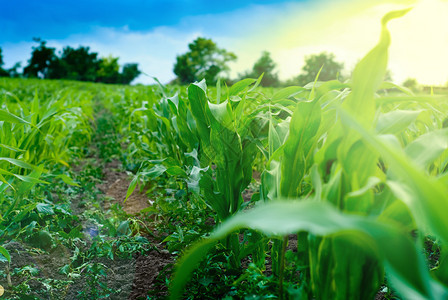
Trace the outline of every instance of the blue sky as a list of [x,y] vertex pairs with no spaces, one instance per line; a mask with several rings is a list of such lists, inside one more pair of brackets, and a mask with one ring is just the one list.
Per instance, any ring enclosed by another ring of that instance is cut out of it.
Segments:
[[[47,41],[47,45],[61,50],[66,44],[75,47],[81,45],[88,46],[102,56],[120,56],[120,63],[137,62],[142,70],[149,75],[158,77],[165,82],[175,78],[172,69],[176,56],[186,51],[189,42],[200,36],[211,38],[221,47],[231,46],[239,38],[254,34],[267,21],[275,22],[286,7],[303,1],[255,0],[243,1],[233,0],[221,1],[187,0],[168,1],[138,0],[121,1],[117,0],[85,0],[71,1],[49,0],[38,1],[32,0],[17,0],[13,1],[3,1],[0,13],[0,46],[3,50],[5,67],[9,67],[20,61],[25,65],[30,56],[33,37],[39,37]],[[145,83],[152,81],[150,77],[141,76],[138,81]]]
[[174,26],[178,24],[186,17],[205,15],[221,14],[256,5],[271,5],[288,1],[270,0],[258,0],[240,1],[236,0],[216,1],[194,0],[161,1],[147,0],[79,0],[75,1],[45,0],[40,1],[32,0],[20,0],[8,1],[4,0],[0,12],[0,29],[2,33],[0,37],[0,43],[11,42],[30,41],[32,37],[39,36],[48,39],[63,39],[70,35],[85,33],[96,27],[121,28],[125,27],[132,31],[147,31],[160,26]]
[[448,0],[303,0],[299,1],[263,0],[236,0],[216,1],[194,0],[163,1],[143,0],[80,0],[76,1],[50,0],[0,0],[0,46],[3,50],[5,69],[20,61],[25,66],[35,43],[31,39],[37,36],[47,41],[47,45],[60,51],[65,46],[77,47],[81,45],[89,47],[103,57],[111,55],[120,58],[119,64],[136,62],[145,74],[136,79],[136,83],[153,83],[152,76],[159,78],[164,83],[176,78],[172,71],[176,56],[188,52],[188,44],[200,36],[213,39],[219,46],[235,53],[239,59],[230,65],[231,70],[230,76],[234,77],[251,68],[264,50],[269,51],[277,66],[277,71],[282,80],[298,75],[303,65],[305,56],[325,51],[334,53],[337,60],[345,64],[344,72],[348,75],[356,63],[374,46],[378,39],[380,18],[390,10],[401,9],[412,3],[415,7],[408,15],[390,25],[392,37],[389,66],[395,81],[400,84],[406,77],[413,77],[424,84],[445,84],[448,80],[448,55],[448,20],[445,15],[448,8]]

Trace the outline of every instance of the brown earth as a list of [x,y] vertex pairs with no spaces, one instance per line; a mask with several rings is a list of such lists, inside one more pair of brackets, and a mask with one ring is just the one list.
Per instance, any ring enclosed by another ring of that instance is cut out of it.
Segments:
[[[119,203],[127,214],[134,215],[139,213],[143,209],[148,207],[154,203],[152,202],[145,193],[145,190],[141,191],[137,188],[134,191],[126,201],[125,200],[128,188],[130,183],[129,176],[124,172],[120,171],[120,162],[116,160],[106,163],[105,169],[103,170],[104,178],[102,183],[97,186],[106,196],[112,198],[112,202]],[[103,206],[105,210],[109,209],[111,205],[111,202],[104,201]]]

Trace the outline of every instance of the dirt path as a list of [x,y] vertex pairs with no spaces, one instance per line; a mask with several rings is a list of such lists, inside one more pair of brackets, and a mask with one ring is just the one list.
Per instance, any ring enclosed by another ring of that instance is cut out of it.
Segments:
[[[167,294],[167,289],[162,279],[157,278],[165,269],[169,269],[174,264],[174,257],[166,250],[157,238],[151,235],[146,237],[156,249],[142,254],[138,253],[134,254],[132,259],[118,259],[114,260],[106,259],[102,259],[101,263],[107,266],[107,286],[112,289],[119,289],[120,291],[110,295],[107,299],[147,299],[148,292],[156,298],[164,298]],[[118,203],[126,213],[131,217],[136,217],[142,209],[150,207],[153,203],[143,191],[141,192],[136,188],[129,198],[124,202],[130,182],[130,176],[123,169],[119,160],[112,160],[111,162],[103,163],[104,167],[102,170],[103,176],[102,181],[96,184],[96,188],[103,193],[100,202],[105,212],[115,203]],[[66,299],[74,299],[71,297],[76,296],[78,285],[74,285],[67,295]],[[152,224],[146,224],[150,229]],[[97,158],[101,165],[101,159]]]
[[[170,267],[174,261],[174,257],[153,237],[146,236],[155,244],[157,250],[146,253],[142,255],[137,253],[132,260],[124,263],[117,262],[117,265],[111,266],[111,273],[116,275],[115,278],[110,277],[109,281],[119,283],[123,282],[125,284],[124,293],[120,293],[117,297],[111,297],[111,299],[124,299],[123,296],[127,296],[127,299],[147,299],[148,292],[157,297],[161,297],[166,296],[167,290],[165,286],[160,284],[158,277],[165,269]],[[115,160],[107,163],[103,171],[104,175],[104,181],[96,186],[108,197],[113,201],[102,202],[105,210],[109,209],[112,203],[119,203],[127,214],[132,215],[136,215],[143,209],[153,204],[146,194],[136,189],[124,203],[130,181],[129,176],[126,172],[120,171],[120,162]],[[126,290],[130,291],[127,294]],[[132,282],[131,286],[128,285]]]
[[129,198],[124,202],[130,182],[128,173],[121,171],[121,164],[118,160],[114,160],[111,162],[106,163],[103,172],[104,178],[102,183],[97,185],[97,188],[103,192],[106,197],[112,198],[112,202],[104,201],[102,206],[105,210],[109,209],[112,203],[116,203],[120,204],[125,212],[130,215],[136,215],[143,209],[152,205],[153,203],[144,192],[141,192],[137,189],[133,192]]

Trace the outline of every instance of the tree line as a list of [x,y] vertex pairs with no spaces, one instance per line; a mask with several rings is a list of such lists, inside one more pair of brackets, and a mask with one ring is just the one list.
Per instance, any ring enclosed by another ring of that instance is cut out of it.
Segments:
[[[334,54],[325,52],[310,55],[305,57],[305,64],[298,75],[284,82],[280,81],[276,70],[277,66],[268,51],[263,51],[260,58],[256,61],[251,69],[244,72],[232,79],[227,76],[230,70],[229,63],[236,61],[237,57],[234,53],[218,47],[216,43],[210,39],[199,37],[188,45],[189,50],[185,53],[177,56],[173,71],[177,78],[170,82],[176,84],[188,84],[205,78],[208,84],[215,84],[220,77],[229,85],[243,78],[257,78],[264,74],[260,85],[274,87],[296,85],[303,86],[315,80],[319,71],[319,80],[324,81],[335,79],[344,80],[342,73],[344,67],[343,63],[336,61]],[[40,44],[32,48],[31,57],[21,73],[18,71],[21,66],[19,62],[9,69],[3,69],[3,60],[2,51],[0,47],[0,76],[54,79],[63,79],[109,83],[129,84],[141,74],[137,63],[124,64],[121,68],[118,62],[119,58],[110,56],[99,58],[97,53],[91,52],[89,47],[81,46],[75,49],[67,45],[58,55],[55,48],[47,47],[46,42],[37,38],[33,40]],[[412,78],[408,78],[403,85],[414,90],[418,89],[418,82]],[[392,81],[390,72],[388,71],[385,80]]]
[[[295,85],[302,86],[314,81],[319,72],[319,81],[326,81],[336,79],[342,81],[347,79],[341,74],[344,68],[344,64],[337,61],[334,54],[325,52],[310,55],[305,57],[305,64],[298,75],[284,82],[281,82],[276,71],[277,65],[272,58],[268,51],[263,51],[261,57],[256,61],[251,69],[244,72],[234,79],[228,78],[229,64],[237,59],[235,54],[219,47],[210,39],[200,37],[189,44],[189,50],[187,53],[177,56],[173,71],[178,77],[171,83],[182,84],[188,84],[195,81],[199,81],[205,78],[209,84],[213,84],[217,82],[218,77],[223,79],[230,85],[234,82],[246,78],[257,78],[263,74],[261,85],[274,87]],[[403,82],[403,86],[415,91],[421,88],[415,78],[408,78]],[[388,69],[384,81],[392,81],[391,73]]]
[[119,58],[111,56],[100,58],[96,52],[91,52],[89,47],[80,46],[76,49],[69,46],[64,47],[62,51],[58,55],[55,48],[47,47],[46,42],[38,38],[34,39],[39,45],[32,48],[31,58],[28,61],[28,65],[24,66],[22,74],[17,70],[21,67],[19,62],[9,69],[3,69],[4,62],[1,47],[0,50],[0,76],[51,79],[62,79],[108,83],[112,83],[129,84],[133,80],[140,75],[141,71],[138,68],[138,64],[134,63],[124,64],[121,68],[118,62]]
[[[207,83],[211,84],[216,83],[217,79],[225,77],[229,70],[229,63],[235,61],[237,58],[235,54],[219,47],[210,39],[200,37],[189,44],[189,50],[187,53],[177,56],[173,71],[178,77],[171,83],[186,84],[206,78]],[[328,80],[337,78],[342,79],[340,74],[343,69],[343,63],[336,62],[334,54],[325,52],[318,54],[305,57],[305,65],[299,75],[283,83],[280,80],[276,71],[277,65],[271,57],[269,52],[263,51],[261,56],[255,63],[251,69],[244,72],[234,79],[224,78],[227,83],[230,84],[244,78],[257,78],[263,74],[261,85],[264,86],[299,85],[305,85],[315,79],[321,67],[323,67],[319,76],[319,80]]]

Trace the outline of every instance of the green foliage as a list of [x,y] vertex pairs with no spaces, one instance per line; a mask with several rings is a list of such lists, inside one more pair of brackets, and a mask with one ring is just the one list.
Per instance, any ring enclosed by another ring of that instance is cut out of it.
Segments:
[[[439,283],[432,279],[424,263],[424,259],[410,238],[403,234],[400,229],[388,224],[383,224],[374,220],[343,214],[339,212],[331,205],[315,201],[286,202],[278,201],[264,205],[247,212],[238,214],[213,232],[210,237],[196,244],[180,261],[172,289],[171,298],[179,297],[183,285],[188,275],[211,247],[226,235],[238,229],[245,228],[252,228],[273,236],[284,235],[295,231],[304,230],[319,235],[338,234],[339,237],[356,245],[365,251],[386,262],[392,280],[406,298],[416,297],[437,299],[446,293],[446,289],[441,287]],[[345,263],[351,264],[351,256]],[[362,266],[356,265],[356,269]],[[342,288],[340,285],[335,288]],[[326,266],[318,264],[322,267]]]
[[[39,39],[33,39],[41,45],[34,47],[29,61],[23,72],[24,77],[30,77],[52,79],[66,79],[82,81],[93,81],[107,83],[119,83],[128,84],[141,74],[137,64],[124,64],[121,74],[119,71],[120,67],[118,63],[118,58],[112,57],[99,58],[97,52],[91,52],[89,47],[80,46],[76,49],[69,46],[65,47],[59,57],[55,52],[55,48],[50,48],[46,46],[46,42]],[[4,76],[18,77],[17,69],[20,65],[16,64],[14,67],[6,71]]]
[[23,74],[25,77],[44,78],[55,78],[52,70],[55,64],[58,65],[58,59],[55,53],[55,48],[50,48],[46,46],[46,42],[38,38],[35,38],[34,41],[40,43],[38,47],[33,47],[32,50],[31,57],[28,62],[28,65],[24,67]]
[[261,86],[279,86],[279,81],[277,73],[275,73],[276,63],[272,59],[269,52],[263,51],[262,55],[255,63],[252,70],[245,73],[239,77],[246,78],[258,78],[263,75],[261,82]]
[[[448,293],[447,251],[448,225],[444,213],[447,209],[448,157],[447,105],[446,96],[416,95],[409,89],[385,81],[390,40],[387,22],[408,12],[404,10],[387,14],[383,19],[380,41],[355,67],[351,79],[343,83],[337,80],[321,81],[326,65],[304,87],[292,86],[282,89],[260,88],[263,79],[244,79],[227,88],[217,81],[216,87],[207,87],[205,79],[183,87],[170,86],[136,87],[55,81],[1,79],[0,112],[0,243],[0,262],[14,264],[15,253],[8,248],[8,241],[17,240],[43,253],[65,246],[70,251],[71,259],[60,271],[70,281],[84,279],[85,285],[78,297],[88,298],[113,297],[120,290],[106,283],[109,275],[108,261],[131,258],[133,254],[159,250],[152,243],[156,231],[168,252],[181,255],[172,277],[169,264],[159,275],[158,285],[148,296],[171,283],[171,297],[204,298],[246,297],[320,299],[373,299],[379,290],[408,299],[444,299]],[[107,162],[121,160],[124,169],[134,174],[126,196],[127,200],[138,189],[149,196],[153,205],[142,210],[139,216],[128,216],[116,202],[106,212],[98,201],[100,192],[98,188]],[[31,287],[34,281],[44,282],[35,266],[24,266],[15,270],[0,271],[0,276],[24,279],[11,293],[11,298],[34,294]],[[112,80],[119,70],[117,58],[96,59],[102,80]],[[46,295],[54,295],[59,287],[69,282],[46,282]],[[210,40],[200,39],[189,48],[197,54],[202,46],[212,46]],[[256,66],[275,66],[266,53]],[[68,166],[84,156],[76,174]],[[138,73],[138,67],[129,65],[129,73]],[[86,147],[94,131],[93,147]]]
[[175,65],[174,66],[174,72],[177,76],[181,84],[187,84],[204,79],[208,82],[213,84],[217,81],[218,75],[224,72],[227,72],[229,68],[227,64],[232,61],[236,60],[236,55],[232,53],[220,48],[210,39],[199,37],[188,45],[189,51],[182,55],[177,56]]
[[417,92],[419,89],[419,85],[416,79],[414,78],[407,78],[403,83],[402,85],[407,88],[413,91],[413,92]]
[[[232,105],[229,99],[223,102],[215,104],[207,99],[205,81],[188,86],[188,91],[191,113],[196,122],[201,143],[201,159],[209,162],[210,169],[201,180],[200,184],[206,196],[207,201],[218,214],[222,221],[239,210],[242,203],[242,192],[250,182],[252,175],[252,166],[257,150],[256,145],[252,142],[253,138],[251,130],[251,124],[252,120],[250,116],[242,116],[247,95],[240,93],[232,96],[240,98],[234,99]],[[211,163],[214,163],[216,180],[212,179]]]
[[[129,218],[116,203],[109,211],[104,211],[99,204],[99,191],[97,185],[101,179],[106,158],[119,158],[122,150],[119,138],[115,131],[116,122],[111,114],[106,114],[98,118],[98,126],[93,126],[94,101],[108,97],[113,104],[115,99],[121,98],[130,87],[114,87],[96,84],[56,81],[1,79],[0,116],[0,172],[2,180],[0,184],[0,210],[2,214],[0,220],[0,261],[8,264],[5,270],[0,270],[0,276],[10,282],[6,292],[9,299],[27,299],[58,298],[75,281],[83,279],[85,283],[78,296],[85,299],[108,297],[118,293],[119,289],[108,284],[111,271],[106,260],[130,260],[135,253],[142,254],[155,249],[142,234],[151,232],[137,217]],[[23,256],[27,257],[33,252],[49,257],[44,259],[53,263],[52,256],[61,249],[72,258],[61,270],[61,274],[42,272],[42,264],[25,267],[20,266],[17,270],[9,269],[10,264],[17,265]],[[102,165],[95,159],[85,159],[82,169],[75,173],[68,167],[86,156],[96,155],[102,158]],[[93,149],[86,149],[95,128],[95,140],[102,137]],[[146,94],[147,88],[141,94]]]
[[302,73],[298,76],[296,80],[298,84],[302,86],[314,81],[317,75],[318,71],[322,68],[319,77],[319,81],[326,81],[334,79],[341,76],[341,72],[343,69],[343,64],[335,61],[335,55],[332,53],[321,52],[323,53],[311,55],[305,57],[305,64],[302,69]]
[[96,81],[107,83],[114,83],[118,82],[120,74],[119,73],[119,69],[120,67],[118,63],[118,58],[115,58],[111,56],[103,58],[99,62],[99,67],[97,71],[96,77]]
[[[100,61],[97,53],[90,53],[89,47],[80,46],[76,49],[68,46],[63,49],[61,56],[58,60],[57,66],[54,68],[54,72],[50,78],[63,78],[72,80],[89,81],[95,81],[98,72],[100,68]],[[98,73],[100,76],[105,74]],[[102,67],[104,68],[104,64]]]
[[125,84],[129,84],[136,78],[141,74],[141,72],[138,68],[138,64],[134,63],[128,63],[123,66],[122,71],[120,75],[120,83]]
[[[448,192],[446,188],[447,138],[442,122],[447,114],[429,107],[447,104],[434,98],[424,100],[401,88],[408,96],[393,97],[379,96],[376,91],[388,85],[383,83],[387,69],[387,53],[391,37],[386,26],[391,19],[403,16],[408,10],[390,12],[382,19],[382,31],[380,41],[355,67],[350,85],[336,81],[316,82],[308,88],[290,87],[276,93],[271,99],[270,110],[263,115],[269,122],[266,154],[268,161],[261,183],[263,198],[268,202],[245,212],[238,212],[229,218],[208,237],[192,246],[179,261],[171,291],[171,298],[181,297],[182,289],[190,274],[210,250],[244,228],[256,230],[272,238],[271,256],[274,275],[278,278],[278,296],[285,297],[286,240],[277,238],[298,231],[297,263],[301,272],[297,293],[303,298],[332,299],[366,299],[374,297],[382,283],[385,270],[392,287],[404,298],[440,299],[447,295],[444,260],[432,273],[437,276],[437,281],[430,273],[421,252],[421,239],[413,240],[409,232],[418,230],[421,236],[428,234],[437,238],[444,246],[447,238],[443,212],[446,205]],[[322,77],[318,73],[310,81]],[[274,108],[280,109],[280,115]]]

